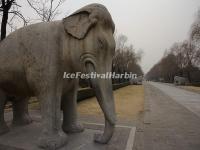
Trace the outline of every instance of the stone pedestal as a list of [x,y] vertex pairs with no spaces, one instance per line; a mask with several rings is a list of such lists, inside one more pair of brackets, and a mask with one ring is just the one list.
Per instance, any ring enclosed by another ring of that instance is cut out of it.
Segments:
[[[101,132],[102,132],[104,126],[100,124],[88,123],[84,123],[85,129],[85,131],[81,133],[67,135],[69,136],[68,144],[59,150],[131,150],[133,144],[135,131],[135,127],[117,126],[115,133],[112,139],[107,145],[103,145],[99,144],[93,142],[93,137],[94,133]],[[0,136],[0,150],[41,150],[36,145],[39,134],[40,136],[41,130],[41,125],[40,121],[35,121],[31,124],[26,126],[20,127],[12,127],[10,128],[10,132],[4,135]]]

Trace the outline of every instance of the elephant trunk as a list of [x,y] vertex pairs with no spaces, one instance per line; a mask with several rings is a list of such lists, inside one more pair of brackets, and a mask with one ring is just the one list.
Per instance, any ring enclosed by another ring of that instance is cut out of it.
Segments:
[[[95,135],[94,139],[95,141],[96,142],[104,144],[108,143],[111,138],[113,134],[116,122],[116,118],[114,101],[112,87],[112,83],[111,79],[101,79],[95,78],[97,79],[90,79],[90,82],[94,90],[99,104],[104,114],[105,120],[105,124],[104,133],[101,135]],[[95,65],[89,62],[90,63],[86,63],[86,71],[89,73],[97,71],[95,69]],[[106,73],[106,72],[107,71],[103,72]]]

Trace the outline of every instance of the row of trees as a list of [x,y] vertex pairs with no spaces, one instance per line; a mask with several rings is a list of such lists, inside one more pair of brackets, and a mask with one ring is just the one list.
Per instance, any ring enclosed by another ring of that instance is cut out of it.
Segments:
[[[136,51],[132,44],[129,45],[127,41],[128,41],[128,38],[124,35],[117,35],[115,39],[116,43],[116,50],[115,55],[113,59],[112,71],[119,74],[124,74],[125,72],[130,73],[130,72],[138,75],[139,76],[143,75],[143,72],[141,68],[140,63],[142,56],[143,52],[144,51],[140,50],[136,53]],[[114,80],[114,82],[123,82],[126,80],[124,79],[117,79],[119,80]]]
[[200,9],[197,14],[197,16],[194,22],[191,27],[190,31],[190,35],[188,39],[182,42],[176,43],[174,43],[170,49],[166,51],[162,59],[155,65],[153,67],[147,74],[146,77],[149,80],[159,80],[161,79],[167,82],[173,82],[174,76],[178,75],[179,76],[186,77],[189,81],[190,82],[200,82],[200,70],[199,72],[200,64]]

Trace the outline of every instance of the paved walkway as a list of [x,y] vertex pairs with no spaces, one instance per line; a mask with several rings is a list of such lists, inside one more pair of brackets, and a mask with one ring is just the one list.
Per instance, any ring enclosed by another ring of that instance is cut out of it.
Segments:
[[181,104],[189,110],[191,111],[200,117],[200,94],[199,94],[182,89],[172,86],[160,83],[152,82],[149,83],[162,91],[169,96],[174,100]]
[[[179,103],[181,100],[180,96],[177,100],[172,99],[173,94],[175,97],[177,92],[177,97],[181,95],[183,91],[175,88],[155,83],[145,83],[145,113],[144,120],[137,127],[137,129],[135,141],[134,150],[200,150],[200,131],[199,127],[200,123],[200,117],[185,107],[185,100],[184,105]],[[167,95],[170,94],[170,96]]]

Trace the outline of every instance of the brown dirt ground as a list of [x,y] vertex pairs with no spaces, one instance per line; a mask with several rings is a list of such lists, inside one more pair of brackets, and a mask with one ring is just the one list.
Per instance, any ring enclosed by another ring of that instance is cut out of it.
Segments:
[[[132,119],[136,117],[139,113],[143,111],[144,107],[144,87],[141,85],[131,85],[114,91],[114,95],[116,107],[117,117],[123,119]],[[102,112],[99,106],[95,97],[94,97],[83,101],[78,104],[78,110],[81,115],[91,115],[102,116]]]
[[[121,119],[132,120],[136,118],[142,111],[143,113],[144,105],[144,89],[143,85],[130,85],[128,86],[114,91],[115,104],[116,106],[117,118]],[[84,115],[101,116],[103,116],[103,114],[95,97],[84,100],[78,103],[78,110],[79,114]],[[40,109],[38,102],[33,103],[29,104],[29,109],[33,110],[37,110]],[[33,98],[31,98],[31,101],[35,101],[36,100],[33,96]],[[9,111],[11,110],[10,108],[5,111]]]

